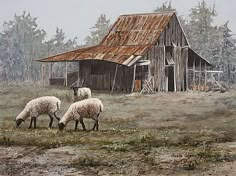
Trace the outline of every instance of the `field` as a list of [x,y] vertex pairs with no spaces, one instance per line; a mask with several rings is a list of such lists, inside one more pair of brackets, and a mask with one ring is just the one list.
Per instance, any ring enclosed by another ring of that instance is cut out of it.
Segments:
[[[14,119],[28,101],[36,97],[46,95],[54,95],[62,100],[62,108],[58,114],[61,118],[72,101],[72,91],[64,88],[48,87],[26,87],[16,86],[12,87],[0,86],[0,175],[35,175],[65,175],[69,176],[78,175],[130,175],[134,176],[139,175],[212,175],[216,176],[227,175],[236,175],[236,91],[223,93],[215,92],[162,93],[158,93],[154,95],[145,95],[133,94],[129,95],[102,93],[93,93],[93,96],[102,99],[104,106],[104,111],[100,117],[100,131],[96,132],[90,131],[85,132],[81,130],[74,131],[74,122],[70,123],[63,132],[58,131],[56,119],[53,124],[53,129],[48,129],[49,117],[40,115],[37,122],[38,129],[28,129],[30,119],[19,129],[16,129]],[[86,120],[85,124],[87,128],[91,129],[93,125],[93,120]]]

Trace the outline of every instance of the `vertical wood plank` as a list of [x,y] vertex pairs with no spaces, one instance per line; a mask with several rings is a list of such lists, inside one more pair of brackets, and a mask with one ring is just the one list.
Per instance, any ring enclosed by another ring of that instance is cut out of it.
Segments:
[[118,64],[116,64],[116,67],[114,77],[112,86],[111,93],[113,93],[114,88],[117,74],[118,66]]
[[194,55],[193,68],[193,89],[195,89],[195,57]]
[[206,90],[207,80],[207,75],[206,62],[205,63],[205,68],[204,69],[205,73],[205,77],[204,82],[205,88]]
[[202,71],[201,64],[201,58],[200,60],[200,64],[199,68],[200,66],[199,70],[200,68],[199,73],[199,86],[201,86],[201,76],[202,72],[200,71]]
[[188,49],[185,49],[186,53],[185,52],[186,56],[186,91],[190,90],[189,89],[189,83],[188,80],[189,82],[188,78],[189,74],[188,76],[189,72],[188,74]]
[[133,79],[131,92],[135,91],[134,90],[135,83],[136,69],[136,65],[134,65],[134,67],[133,71],[134,69],[133,74]]
[[67,69],[68,65],[66,60],[65,65],[65,85],[67,88],[68,84],[68,67]]

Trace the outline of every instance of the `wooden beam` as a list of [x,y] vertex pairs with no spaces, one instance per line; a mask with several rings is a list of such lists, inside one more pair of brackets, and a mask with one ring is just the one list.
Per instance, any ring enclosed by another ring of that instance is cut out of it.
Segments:
[[45,63],[42,63],[41,68],[41,81],[43,87],[45,84]]
[[135,84],[136,70],[136,65],[134,65],[133,79],[131,92],[135,91],[134,90]]
[[117,74],[118,66],[118,64],[116,64],[116,67],[114,77],[112,86],[111,93],[113,93],[114,88]]
[[204,70],[205,74],[204,85],[206,89],[207,81],[207,74],[206,63],[205,61],[205,66]]
[[199,70],[200,68],[199,77],[199,87],[201,84],[201,73],[202,75],[201,70],[201,61],[200,59],[200,63]]
[[68,65],[66,60],[65,65],[65,85],[67,88],[68,84]]
[[[186,54],[186,91],[190,90],[189,89],[188,76],[188,52],[184,54]],[[188,50],[187,49],[187,51],[188,51]]]
[[174,72],[174,92],[176,92],[176,65],[173,66]]
[[52,78],[52,69],[53,63],[51,61],[49,64],[49,79]]
[[194,87],[192,88],[195,88],[195,57],[194,55],[193,68],[193,85]]

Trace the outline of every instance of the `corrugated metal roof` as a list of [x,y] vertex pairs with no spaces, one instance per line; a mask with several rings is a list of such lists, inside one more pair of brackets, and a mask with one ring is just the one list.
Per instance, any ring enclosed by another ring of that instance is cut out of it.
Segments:
[[67,61],[88,60],[95,60],[93,59],[99,60],[103,60],[113,62],[115,62],[119,64],[129,65],[129,63],[137,57],[140,56],[144,55],[145,51],[152,47],[151,45],[139,46],[103,46],[99,45],[97,46],[89,47],[76,50],[70,52],[64,53],[39,60],[42,62],[58,62]]
[[166,26],[169,22],[174,13],[175,12],[170,12],[166,13],[160,13],[142,14],[124,15],[120,16],[113,26],[108,34],[102,41],[100,45],[110,46],[137,45],[146,45],[155,44],[164,30]]
[[152,47],[158,40],[161,34],[164,30],[166,26],[169,22],[171,18],[175,13],[174,11],[170,12],[158,13],[140,14],[121,15],[114,24],[109,32],[100,43],[96,46],[84,48],[54,56],[39,60],[41,62],[49,62],[72,61],[81,60],[98,59],[117,63],[125,65],[131,65],[128,63],[132,63],[132,61],[138,59],[136,57],[145,55],[146,51]]

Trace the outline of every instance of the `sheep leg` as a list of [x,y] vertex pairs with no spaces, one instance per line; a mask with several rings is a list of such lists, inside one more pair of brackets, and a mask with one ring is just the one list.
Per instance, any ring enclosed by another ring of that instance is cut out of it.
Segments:
[[92,129],[94,131],[96,127],[97,132],[98,130],[98,119],[95,119],[93,118],[95,121],[94,125]]
[[33,117],[31,117],[31,119],[29,129],[33,128],[32,127]]
[[50,118],[49,127],[50,128],[51,128],[53,123],[53,119],[54,117],[52,115],[48,114]]
[[96,127],[96,131],[98,131],[99,127],[98,119],[97,118],[96,125],[97,123]]
[[85,124],[84,126],[83,118],[79,118],[81,119],[79,120],[82,126],[84,131],[86,131]]
[[54,117],[59,121],[61,120],[59,119],[61,118],[57,117],[56,112],[54,112]]
[[98,119],[100,114],[99,112],[96,118],[92,118],[95,122],[93,127],[92,130],[95,130],[95,126],[97,131],[98,131],[99,127]]
[[34,128],[36,128],[36,117],[33,118],[34,122]]
[[78,124],[79,121],[77,119],[75,122],[75,129],[73,130],[77,130]]

